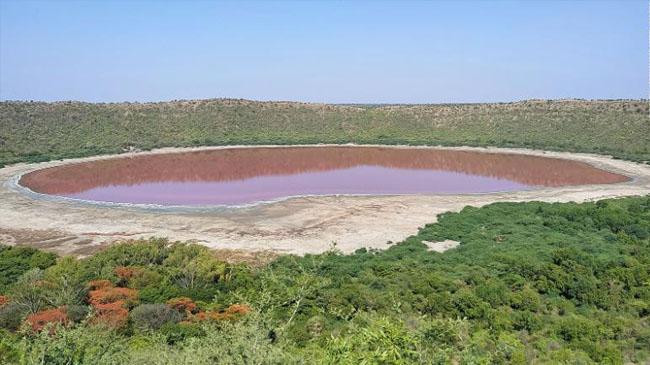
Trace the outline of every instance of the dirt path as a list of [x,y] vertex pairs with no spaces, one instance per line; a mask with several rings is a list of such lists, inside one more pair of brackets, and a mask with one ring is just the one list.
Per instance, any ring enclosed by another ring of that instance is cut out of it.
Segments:
[[[632,181],[617,184],[568,187],[505,193],[464,195],[357,196],[303,197],[249,207],[202,211],[196,210],[162,210],[127,207],[113,207],[68,201],[27,193],[16,185],[17,177],[29,171],[68,163],[110,158],[116,156],[102,156],[44,163],[15,165],[0,169],[0,241],[9,244],[26,244],[64,254],[87,255],[112,242],[132,238],[156,236],[185,241],[193,241],[217,249],[263,251],[300,254],[321,252],[328,249],[335,241],[337,248],[347,253],[362,247],[388,248],[388,241],[397,242],[417,232],[418,228],[435,221],[437,214],[447,211],[458,211],[467,205],[480,206],[499,201],[526,201],[535,200],[553,202],[584,201],[613,197],[650,194],[650,166],[612,159],[606,156],[511,149],[461,147],[448,149],[501,153],[505,152],[571,159],[586,162],[596,167],[630,176]],[[199,148],[168,148],[142,153],[148,154],[191,151]],[[237,148],[231,146],[201,149]],[[394,148],[428,148],[396,146]]]

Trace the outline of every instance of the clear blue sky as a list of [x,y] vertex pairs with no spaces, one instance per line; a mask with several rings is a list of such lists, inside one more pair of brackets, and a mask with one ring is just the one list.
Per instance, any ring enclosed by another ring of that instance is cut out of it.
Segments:
[[510,1],[326,2],[261,2],[49,1],[43,2],[0,0],[0,100],[150,101],[222,97],[343,103],[405,103],[507,101],[536,98],[648,98],[648,6],[646,1]]

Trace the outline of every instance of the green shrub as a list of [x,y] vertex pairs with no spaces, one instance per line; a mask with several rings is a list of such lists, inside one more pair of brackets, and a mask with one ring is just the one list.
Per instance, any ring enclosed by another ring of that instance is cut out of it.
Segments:
[[0,364],[17,364],[19,360],[21,352],[17,347],[17,337],[3,329],[0,329]]
[[176,323],[182,320],[182,316],[178,311],[174,310],[163,304],[143,304],[136,307],[130,312],[129,317],[136,328],[147,330],[145,329],[155,330],[159,329],[164,325],[170,323]]
[[5,305],[0,307],[0,328],[13,331],[17,330],[19,328],[27,314],[27,309],[15,303],[9,303]]
[[201,326],[197,324],[185,323],[178,323],[168,322],[161,326],[160,331],[161,335],[165,337],[166,341],[169,345],[173,345],[186,340],[190,338],[199,338],[205,336],[205,332]]
[[520,310],[531,311],[537,311],[541,304],[541,301],[538,293],[533,289],[529,288],[525,288],[520,291],[515,292],[511,296],[511,306],[516,309]]
[[5,246],[0,244],[0,293],[5,292],[9,286],[15,282],[18,278],[26,272],[32,269],[46,269],[56,263],[56,254],[48,253],[30,247],[18,246]]
[[69,320],[76,323],[80,322],[86,318],[90,312],[89,307],[81,305],[67,305],[66,308],[66,313]]
[[487,318],[487,314],[489,311],[489,305],[481,300],[478,296],[475,295],[473,291],[463,288],[454,294],[452,298],[453,304],[460,317],[465,317],[471,319],[481,319]]
[[334,364],[356,364],[365,363],[372,364],[376,363],[395,364],[405,364],[418,362],[420,358],[418,347],[420,346],[419,339],[405,329],[403,325],[384,318],[375,319],[370,318],[367,328],[353,328],[347,335],[331,338],[325,347],[327,363]]
[[469,324],[467,320],[444,318],[435,319],[426,324],[423,333],[424,340],[431,343],[436,346],[460,346],[465,339],[469,336]]

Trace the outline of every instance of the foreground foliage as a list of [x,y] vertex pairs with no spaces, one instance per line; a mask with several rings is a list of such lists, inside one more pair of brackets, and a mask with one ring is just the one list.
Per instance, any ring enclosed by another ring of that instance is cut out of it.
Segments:
[[[0,269],[8,262],[22,263],[10,273],[16,280],[5,280],[0,299],[0,363],[35,364],[182,364],[247,363],[285,364],[298,363],[357,364],[457,363],[466,364],[530,363],[613,364],[650,362],[650,196],[580,204],[502,203],[440,215],[438,223],[427,225],[416,235],[384,251],[359,250],[354,255],[341,255],[335,251],[302,257],[284,256],[261,268],[221,263],[204,247],[152,239],[113,246],[87,259],[60,258],[55,262],[46,254],[20,247],[3,247],[0,253]],[[431,251],[421,242],[445,239],[460,240],[461,246],[442,254]]]
[[242,100],[214,99],[207,100],[154,103],[125,103],[95,104],[75,102],[44,103],[40,102],[0,102],[0,165],[18,162],[30,162],[120,152],[133,149],[149,149],[161,147],[249,144],[301,144],[334,143],[497,146],[600,153],[637,161],[650,161],[650,124],[648,120],[649,106],[647,100],[586,101],[582,100],[547,101],[529,101],[513,103],[474,104],[402,105],[328,105],[280,102],[258,102]]

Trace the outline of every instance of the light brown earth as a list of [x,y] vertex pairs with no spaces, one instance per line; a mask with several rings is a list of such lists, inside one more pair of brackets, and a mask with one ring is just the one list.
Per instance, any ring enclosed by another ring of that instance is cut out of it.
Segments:
[[[336,244],[336,248],[348,254],[362,247],[382,249],[417,232],[418,228],[435,221],[437,214],[448,211],[458,211],[467,205],[480,206],[499,201],[516,201],[577,202],[616,197],[650,194],[650,166],[613,159],[606,156],[513,149],[460,147],[451,149],[501,153],[505,152],[570,159],[586,162],[596,167],[632,177],[631,181],[616,184],[576,186],[491,194],[449,195],[361,196],[337,196],[303,197],[248,207],[213,210],[160,210],[131,207],[114,207],[50,198],[27,192],[16,185],[17,177],[30,171],[69,163],[109,158],[116,156],[104,156],[31,164],[20,164],[0,169],[0,241],[9,244],[24,244],[64,254],[86,256],[111,243],[127,239],[154,236],[199,243],[215,249],[227,256],[244,260],[258,256],[269,258],[276,254],[288,253],[299,254],[324,252]],[[179,148],[173,149],[167,148],[138,154],[183,152],[199,149]],[[395,148],[429,148],[417,147],[395,146]]]
[[446,240],[438,242],[432,242],[423,240],[422,243],[423,243],[427,246],[429,251],[433,251],[441,253],[454,248],[461,244],[460,243],[460,242],[452,240]]

